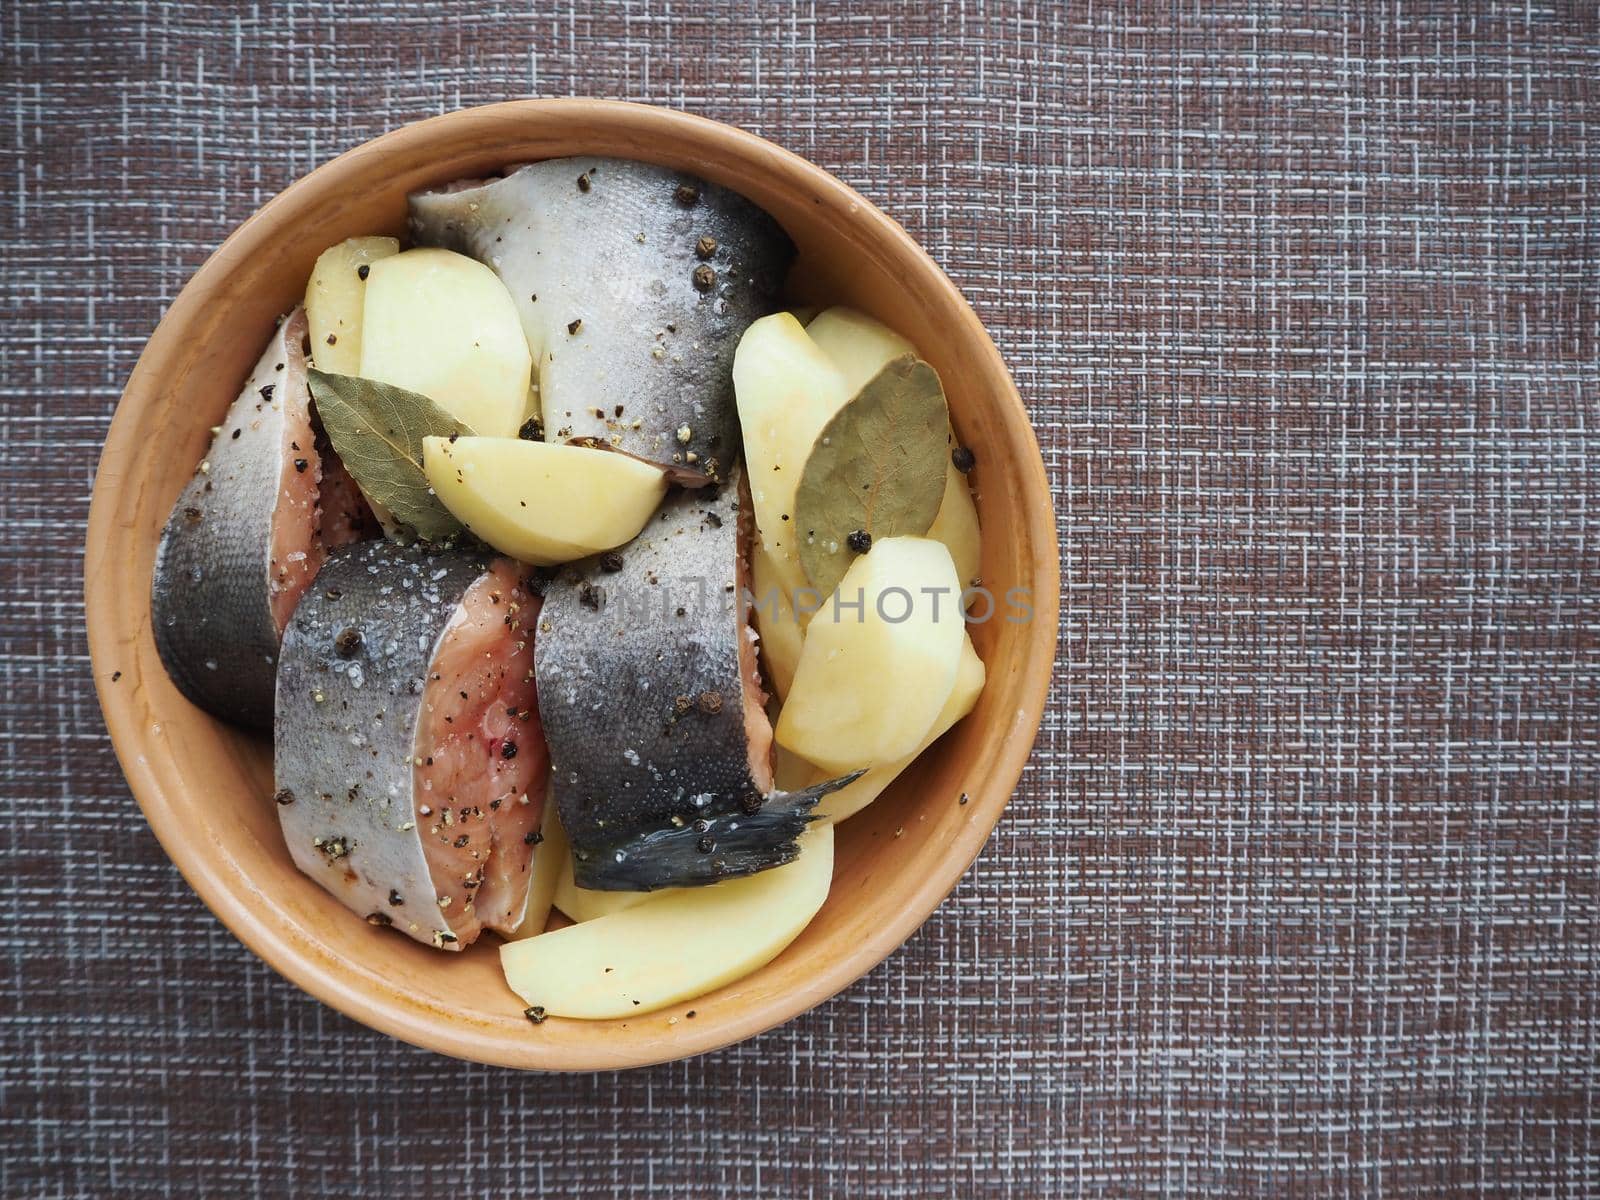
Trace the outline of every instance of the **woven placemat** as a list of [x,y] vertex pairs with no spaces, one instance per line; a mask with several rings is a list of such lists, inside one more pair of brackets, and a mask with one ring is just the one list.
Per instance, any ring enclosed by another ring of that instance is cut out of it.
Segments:
[[[9,1],[0,7],[3,521],[1,838],[12,916],[0,979],[0,1196],[1093,1196],[1589,1196],[1600,1188],[1600,141],[1600,27],[1591,4],[1082,4],[729,4],[612,0],[579,6],[326,0],[242,5]],[[830,168],[899,218],[950,272],[993,332],[1031,409],[1056,494],[1064,580],[1061,665],[1035,756],[1008,814],[966,881],[906,948],[848,992],[777,1032],[700,1059],[622,1075],[539,1078],[442,1059],[370,1032],[299,993],[233,941],[172,869],[129,798],[95,705],[81,624],[81,543],[96,454],[121,387],[164,306],[226,232],[272,194],[335,153],[417,117],[511,96],[571,94],[644,99],[744,125]]]

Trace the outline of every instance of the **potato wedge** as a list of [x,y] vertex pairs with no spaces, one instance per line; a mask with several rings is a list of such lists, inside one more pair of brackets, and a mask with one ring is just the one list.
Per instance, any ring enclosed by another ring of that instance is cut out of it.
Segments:
[[563,862],[557,875],[553,900],[554,906],[573,921],[581,923],[623,911],[647,900],[669,894],[680,889],[664,889],[654,892],[637,892],[603,891],[579,888],[575,883],[573,865],[569,854]]
[[461,437],[454,440],[432,437],[424,440],[424,471],[439,500],[474,534],[500,552],[527,563],[547,566],[573,560],[631,542],[659,505],[668,484],[663,470],[628,456],[602,449],[491,437]]
[[880,540],[854,562],[839,585],[809,624],[794,678],[775,729],[776,741],[818,766],[839,773],[891,763],[910,755],[925,737],[953,689],[963,641],[964,617],[959,602],[961,587],[948,549],[941,543],[924,537],[899,537]]
[[490,268],[468,257],[440,248],[412,249],[370,264],[364,301],[359,375],[426,394],[480,436],[514,436],[527,415],[532,360],[517,311],[504,285]]
[[564,867],[569,878],[571,873],[569,844],[560,822],[553,796],[547,796],[541,823],[542,839],[535,848],[530,867],[530,886],[524,916],[515,933],[509,936],[513,940],[537,936],[543,933],[548,922],[560,878]]
[[843,306],[835,306],[822,311],[806,326],[806,332],[833,364],[843,378],[848,392],[852,396],[888,363],[906,353],[917,354],[916,346],[882,323],[856,310]]
[[945,492],[938,512],[926,536],[943,543],[949,549],[963,588],[980,578],[981,550],[981,532],[975,507],[966,478],[953,464],[948,465]]
[[359,375],[366,278],[361,268],[399,253],[398,238],[375,236],[350,238],[325,250],[313,266],[304,301],[314,364],[321,371],[343,375]]
[[528,1004],[556,1017],[604,1019],[641,1015],[701,995],[756,970],[777,956],[803,929],[827,899],[833,868],[833,830],[826,827],[809,829],[800,838],[801,853],[794,862],[750,876],[654,896],[627,909],[526,940],[507,943],[500,950],[508,985]]
[[[908,765],[974,707],[985,682],[986,670],[969,637],[964,636],[955,685],[929,731],[913,752],[899,760],[873,768],[840,790],[823,797],[815,811],[818,822],[831,825],[850,818],[874,801]],[[800,786],[808,786],[832,777],[829,772],[813,768]]]
[[787,696],[801,652],[804,633],[796,614],[791,595],[784,585],[782,575],[766,548],[758,542],[753,550],[751,566],[751,590],[753,595],[755,627],[758,633],[765,680],[773,694],[781,700]]
[[795,490],[812,447],[825,424],[853,395],[836,369],[791,314],[782,311],[754,322],[741,338],[734,361],[733,372],[747,471],[758,532],[786,589],[806,586],[806,578],[798,560],[792,516]]

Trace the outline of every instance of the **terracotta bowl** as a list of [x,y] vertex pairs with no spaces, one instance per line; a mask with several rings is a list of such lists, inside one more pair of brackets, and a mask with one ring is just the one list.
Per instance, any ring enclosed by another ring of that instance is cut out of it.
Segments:
[[[207,904],[252,950],[303,989],[368,1026],[446,1054],[519,1068],[572,1070],[639,1066],[708,1051],[775,1027],[843,989],[896,949],[949,893],[980,850],[1014,788],[1036,735],[1055,654],[1058,590],[1057,542],[1045,471],[1024,409],[994,345],[957,289],[897,223],[826,172],[747,132],[671,111],[607,101],[527,101],[461,111],[403,128],[351,151],[292,185],[243,224],[185,286],[149,342],[116,411],[95,483],[86,552],[87,620],[94,672],[105,717],[126,776],[162,846]],[[355,234],[404,233],[407,193],[511,163],[579,153],[644,159],[685,170],[736,189],[777,217],[801,250],[794,284],[800,298],[856,305],[911,338],[942,374],[959,438],[977,452],[975,483],[984,537],[982,576],[997,595],[1017,586],[1031,592],[1032,622],[975,624],[971,632],[990,673],[980,704],[871,807],[839,829],[835,878],[828,903],[797,941],[766,968],[687,1005],[623,1021],[529,1023],[501,977],[495,937],[450,957],[363,923],[295,870],[271,804],[271,745],[195,710],[166,678],[153,643],[148,600],[156,541],[166,516],[278,317],[299,299],[315,257],[327,245]]]

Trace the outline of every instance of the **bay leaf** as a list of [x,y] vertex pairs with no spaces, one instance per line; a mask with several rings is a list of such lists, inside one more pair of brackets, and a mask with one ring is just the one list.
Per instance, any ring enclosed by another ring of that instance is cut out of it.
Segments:
[[812,586],[825,596],[832,592],[856,555],[849,542],[851,533],[862,531],[874,538],[925,534],[937,515],[945,488],[949,420],[946,400],[936,370],[909,352],[883,366],[826,424],[809,453],[797,490],[793,514],[800,562]]
[[398,525],[402,536],[414,535],[430,542],[444,541],[462,532],[463,527],[430,490],[422,468],[423,438],[430,436],[472,435],[469,429],[425,395],[373,380],[310,370],[307,377],[319,415],[332,446],[374,509],[387,514],[386,530]]

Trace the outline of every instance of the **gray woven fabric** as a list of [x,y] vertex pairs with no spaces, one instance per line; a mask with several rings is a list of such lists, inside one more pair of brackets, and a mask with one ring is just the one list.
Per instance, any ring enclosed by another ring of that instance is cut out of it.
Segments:
[[[4,736],[0,838],[13,914],[0,975],[0,1196],[1112,1196],[1594,1196],[1600,1184],[1600,95],[1600,26],[1592,6],[1128,4],[727,5],[615,0],[551,12],[495,3],[51,4],[0,5],[5,319],[0,386]],[[682,107],[754,129],[832,169],[898,217],[946,267],[992,330],[1032,411],[1056,493],[1064,573],[1061,667],[1033,762],[1004,821],[965,883],[906,948],[857,986],[782,1030],[705,1058],[617,1076],[533,1077],[445,1060],[369,1032],[302,995],[254,959],[210,916],[163,856],[122,782],[91,693],[79,598],[82,528],[98,447],[124,379],[165,305],[235,223],[308,168],[371,136],[446,108],[530,94],[612,95]],[[401,1138],[420,1105],[436,1133]]]

